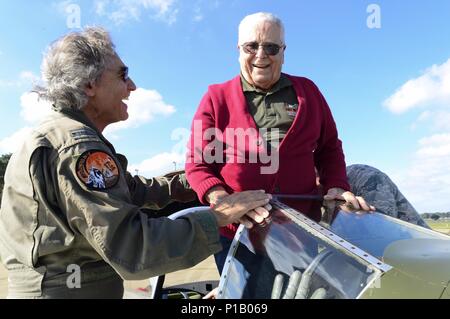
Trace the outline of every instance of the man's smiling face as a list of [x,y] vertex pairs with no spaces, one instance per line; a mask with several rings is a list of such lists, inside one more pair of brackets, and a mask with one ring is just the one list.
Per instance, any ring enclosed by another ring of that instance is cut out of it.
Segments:
[[[281,73],[281,68],[284,61],[284,44],[282,38],[280,27],[275,23],[267,21],[263,21],[248,29],[245,33],[240,36],[239,43],[240,54],[239,59],[241,71],[244,77],[248,82],[256,87],[264,90],[268,90],[279,80]],[[279,52],[275,55],[267,55],[262,46],[266,44],[275,44],[281,46]],[[243,48],[243,43],[253,43],[259,43],[259,47],[254,54],[245,52]]]

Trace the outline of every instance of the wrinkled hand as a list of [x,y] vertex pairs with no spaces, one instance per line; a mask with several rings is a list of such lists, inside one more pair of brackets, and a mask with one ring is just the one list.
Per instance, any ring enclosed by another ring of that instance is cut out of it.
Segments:
[[219,199],[220,199],[229,195],[229,193],[221,186],[219,185],[214,187],[209,190],[208,191],[205,196],[206,200],[211,204],[215,205]]
[[[254,190],[250,191],[245,191],[225,196],[218,199],[212,210],[216,217],[218,225],[222,227],[234,222],[241,220],[241,217],[253,210],[257,209],[261,211],[260,207],[263,207],[268,204],[271,198],[272,198],[270,194],[266,194],[264,190]],[[261,213],[255,213],[258,215]]]
[[311,274],[306,271],[303,275],[298,269],[291,274],[287,287],[283,296],[281,298],[281,294],[283,287],[283,275],[279,274],[275,277],[271,297],[273,299],[326,299],[326,290],[323,288],[319,288],[314,291],[309,298],[308,298],[311,282]]
[[[269,216],[269,212],[273,207],[269,204],[262,207],[258,207],[250,211],[244,216],[235,221],[241,223],[247,228],[252,228],[254,223],[261,224],[263,223],[265,219]],[[209,190],[206,195],[208,202],[214,205],[221,199],[229,195],[227,191],[221,186],[216,186]]]
[[247,228],[252,228],[254,224],[255,223],[259,224],[263,224],[266,218],[268,218],[272,207],[270,204],[266,204],[266,205],[262,207],[258,207],[250,211],[244,216],[239,219],[239,222],[245,226]]
[[363,211],[367,212],[371,212],[376,210],[374,206],[370,205],[365,201],[363,197],[355,196],[352,192],[344,190],[340,188],[330,188],[327,193],[324,197],[324,205],[327,209],[334,210],[336,205],[336,201],[346,201],[342,204],[339,203],[341,209],[347,212]]

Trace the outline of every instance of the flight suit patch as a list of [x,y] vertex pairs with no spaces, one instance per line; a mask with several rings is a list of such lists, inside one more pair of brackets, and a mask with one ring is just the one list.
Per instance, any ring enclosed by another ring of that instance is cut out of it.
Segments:
[[117,184],[120,175],[118,165],[114,159],[110,155],[103,151],[97,150],[90,150],[82,154],[77,161],[76,166],[76,173],[81,182],[91,189],[98,190],[105,190],[114,186]]

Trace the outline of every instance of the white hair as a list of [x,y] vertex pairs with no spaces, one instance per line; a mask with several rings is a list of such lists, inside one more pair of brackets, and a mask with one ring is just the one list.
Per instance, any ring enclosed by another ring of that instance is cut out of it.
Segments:
[[264,22],[270,22],[276,25],[280,28],[280,32],[281,40],[284,45],[284,27],[283,23],[280,18],[271,13],[261,12],[260,12],[245,16],[239,25],[239,36],[238,43],[241,44],[241,39],[247,34],[248,30],[252,29],[257,25]]
[[98,81],[113,57],[116,55],[113,44],[107,31],[99,27],[89,27],[80,32],[74,32],[62,37],[51,45],[42,63],[42,77],[45,82],[45,87],[36,87],[35,89],[41,97],[49,101],[53,104],[61,108],[81,109],[86,105],[88,98],[85,92],[85,88],[91,83]]

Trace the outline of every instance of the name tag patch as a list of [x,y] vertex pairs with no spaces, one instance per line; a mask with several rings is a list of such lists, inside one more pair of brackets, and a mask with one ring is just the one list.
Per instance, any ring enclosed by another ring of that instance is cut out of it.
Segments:
[[82,154],[77,161],[76,166],[76,173],[81,182],[91,189],[98,190],[105,190],[116,185],[119,179],[119,174],[120,174],[117,163],[115,161],[110,155],[103,151],[97,150],[90,150]]
[[291,105],[286,103],[285,105],[288,116],[294,118],[296,116],[298,109],[298,104]]

